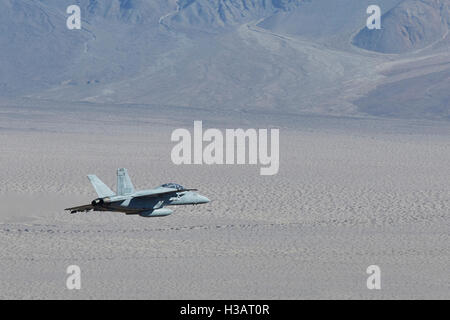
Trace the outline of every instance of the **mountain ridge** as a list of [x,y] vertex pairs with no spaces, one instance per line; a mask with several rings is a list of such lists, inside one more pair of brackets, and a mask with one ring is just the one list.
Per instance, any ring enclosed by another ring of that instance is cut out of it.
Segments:
[[404,0],[397,6],[385,13],[382,17],[382,30],[369,30],[365,27],[357,34],[353,40],[353,44],[364,49],[384,53],[405,53],[424,48],[446,38],[450,27],[450,0]]
[[[24,2],[0,0],[0,44],[3,49],[0,53],[0,98],[24,97],[65,102],[84,101],[93,103],[132,104],[154,104],[238,110],[255,109],[289,112],[347,115],[366,114],[377,115],[376,96],[384,93],[383,82],[391,81],[392,75],[379,73],[383,66],[407,57],[414,60],[417,46],[393,56],[361,51],[351,46],[351,35],[363,26],[367,17],[365,9],[370,0],[362,0],[356,4],[349,0],[343,0],[344,8],[329,0],[290,1],[238,0],[191,0],[187,1],[129,0],[77,0],[82,10],[83,30],[68,30],[65,25],[66,8],[73,1],[47,0],[31,0]],[[414,0],[380,0],[380,4],[389,12],[416,12]],[[448,37],[431,45],[426,40],[417,59],[424,55],[448,56]],[[448,94],[440,89],[431,98],[436,117],[443,117],[448,109]],[[409,99],[396,99],[395,92],[389,91],[389,103],[399,101],[399,105],[390,108],[406,108]],[[435,76],[446,82],[447,64],[443,63]],[[424,113],[423,108],[417,106],[407,116],[419,116]],[[421,91],[409,92],[411,102],[416,100]],[[402,112],[387,112],[384,108],[380,115],[402,115]],[[371,92],[376,92],[375,98],[360,100]],[[437,2],[447,4],[449,0],[424,0]],[[401,87],[412,83],[407,81],[397,84]],[[425,65],[431,76],[435,70]],[[430,78],[417,78],[425,82]]]

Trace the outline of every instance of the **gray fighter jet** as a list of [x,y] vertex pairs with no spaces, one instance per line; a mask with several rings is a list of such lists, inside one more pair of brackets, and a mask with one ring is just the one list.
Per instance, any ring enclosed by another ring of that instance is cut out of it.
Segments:
[[142,217],[155,217],[166,216],[172,214],[172,210],[163,206],[182,205],[194,205],[208,203],[210,200],[206,197],[196,193],[197,189],[187,189],[178,184],[172,183],[164,184],[154,189],[139,191],[135,190],[126,169],[122,168],[117,170],[117,193],[115,193],[95,175],[88,175],[88,177],[98,195],[97,199],[93,200],[91,204],[65,209],[73,214],[78,212],[101,211],[123,212],[128,215],[139,215]]

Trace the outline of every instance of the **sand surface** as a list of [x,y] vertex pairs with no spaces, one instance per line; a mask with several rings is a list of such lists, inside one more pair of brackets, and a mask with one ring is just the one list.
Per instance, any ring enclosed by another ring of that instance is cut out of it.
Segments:
[[[0,165],[0,298],[69,299],[113,298],[162,299],[225,299],[396,298],[450,298],[450,187],[450,126],[445,122],[434,122],[294,117],[287,119],[261,115],[258,119],[249,115],[211,115],[199,110],[180,116],[176,111],[155,113],[148,109],[132,108],[106,114],[102,110],[84,106],[83,112],[8,107],[5,103],[0,110]],[[195,118],[205,120],[205,125],[224,128],[276,126],[280,128],[280,172],[274,176],[259,176],[259,166],[174,166],[170,159],[172,130],[181,126],[191,130]],[[88,203],[96,196],[85,176],[93,172],[115,189],[115,171],[119,166],[128,168],[135,186],[142,189],[173,181],[188,187],[196,187],[213,202],[200,206],[177,207],[170,217],[148,219],[114,213],[93,213],[68,215],[63,208]],[[65,286],[68,265],[79,265],[82,271],[82,290],[70,292]],[[382,290],[368,290],[366,268],[373,264],[380,266],[382,273]]]

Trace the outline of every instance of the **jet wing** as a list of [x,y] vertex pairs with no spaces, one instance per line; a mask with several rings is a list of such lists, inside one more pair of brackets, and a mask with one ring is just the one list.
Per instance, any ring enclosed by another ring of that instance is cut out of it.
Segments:
[[71,213],[82,212],[87,212],[94,209],[94,205],[93,207],[91,204],[88,205],[81,206],[70,208],[65,209],[66,211],[70,211]]
[[172,194],[181,192],[190,191],[197,191],[197,189],[179,189],[181,190],[176,189],[168,190],[167,189],[165,190],[158,191],[144,192],[141,194],[138,193],[133,196],[133,198],[147,198],[158,197],[164,195]]

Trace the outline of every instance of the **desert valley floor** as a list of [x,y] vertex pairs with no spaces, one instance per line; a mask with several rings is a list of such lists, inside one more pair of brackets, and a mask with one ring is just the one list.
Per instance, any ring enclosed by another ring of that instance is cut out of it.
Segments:
[[[231,114],[212,114],[198,110],[163,111],[131,107],[116,112],[89,105],[78,106],[69,110],[20,108],[4,104],[0,110],[0,204],[0,299],[45,298],[229,299],[392,298],[450,298],[449,264],[450,260],[450,127],[448,122],[368,119],[297,116],[283,118],[273,115]],[[192,130],[194,119],[203,119],[205,126],[221,128],[280,127],[280,172],[273,176],[260,176],[258,166],[175,166],[170,159],[171,148],[170,135],[175,128],[183,127]],[[91,202],[96,196],[86,178],[86,174],[95,173],[111,187],[115,187],[115,170],[119,167],[127,167],[137,189],[150,188],[166,182],[175,182],[198,189],[213,201],[207,205],[175,208],[172,216],[150,219],[113,213],[66,214],[63,208]],[[82,289],[70,291],[66,288],[66,267],[77,264],[82,270]],[[380,266],[382,274],[382,290],[368,290],[366,268],[374,264]]]

